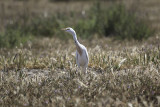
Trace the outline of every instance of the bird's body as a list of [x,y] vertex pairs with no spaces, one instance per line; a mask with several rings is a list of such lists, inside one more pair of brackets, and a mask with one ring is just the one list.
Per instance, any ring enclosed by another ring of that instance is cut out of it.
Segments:
[[[78,51],[77,49],[76,52],[76,62],[78,66],[79,68],[80,66],[84,68],[82,69],[86,69],[88,65],[88,56],[87,49],[84,47],[82,50],[82,51],[81,55]],[[82,44],[82,46],[83,46],[83,45]]]
[[78,40],[77,39],[76,33],[73,29],[69,27],[69,28],[62,29],[66,31],[66,32],[70,32],[68,33],[72,34],[73,38],[75,42],[76,48],[76,62],[79,68],[82,67],[82,69],[85,73],[88,66],[89,58],[88,57],[88,53],[86,47],[84,45],[80,44]]

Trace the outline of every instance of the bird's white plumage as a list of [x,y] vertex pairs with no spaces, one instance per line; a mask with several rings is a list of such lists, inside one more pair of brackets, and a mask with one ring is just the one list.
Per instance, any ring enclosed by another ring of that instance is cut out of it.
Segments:
[[71,28],[69,27],[61,30],[65,30],[65,31],[70,33],[70,35],[71,33],[75,42],[76,48],[77,49],[76,52],[76,62],[79,68],[82,67],[82,69],[85,73],[86,71],[88,66],[89,60],[88,53],[86,47],[84,45],[80,44],[78,40],[77,41],[77,37],[76,32]]

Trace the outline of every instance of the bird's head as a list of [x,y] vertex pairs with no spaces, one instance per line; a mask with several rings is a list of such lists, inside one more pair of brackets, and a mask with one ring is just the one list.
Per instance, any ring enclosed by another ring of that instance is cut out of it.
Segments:
[[62,29],[62,30],[71,34],[75,33],[75,31],[70,27],[69,27]]

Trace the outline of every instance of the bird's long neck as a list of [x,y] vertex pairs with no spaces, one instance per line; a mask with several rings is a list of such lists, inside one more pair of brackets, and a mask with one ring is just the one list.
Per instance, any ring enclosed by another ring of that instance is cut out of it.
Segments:
[[75,32],[73,32],[72,35],[73,35],[73,39],[74,39],[77,50],[80,55],[82,55],[82,49],[78,40],[77,41],[77,36]]
[[73,32],[72,35],[76,45],[77,43],[79,45],[80,44],[78,40],[77,41],[77,36],[75,32]]

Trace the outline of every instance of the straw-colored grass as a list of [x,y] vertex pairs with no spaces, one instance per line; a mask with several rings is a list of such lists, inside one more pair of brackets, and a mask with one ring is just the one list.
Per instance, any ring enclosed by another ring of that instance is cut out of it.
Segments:
[[[141,43],[136,41],[115,41],[110,38],[94,38],[91,40],[80,40],[80,43],[82,43],[87,47],[90,61],[89,62],[88,73],[86,74],[77,70],[77,66],[75,62],[75,47],[72,39],[65,42],[55,38],[40,38],[35,41],[29,42],[25,46],[21,45],[17,48],[12,49],[2,48],[0,50],[0,106],[48,106],[63,107],[67,106],[71,107],[102,107],[106,106],[119,107],[160,107],[160,41],[160,34],[156,34],[156,35]],[[56,11],[64,12],[77,11],[80,15],[83,10],[87,10],[92,5],[84,5],[78,2],[68,3],[48,3],[47,0],[37,0],[40,2],[30,0],[27,2],[8,0],[2,0],[0,3],[0,13],[1,23],[0,27],[2,31],[4,30],[6,25],[15,21],[16,20],[24,20],[18,16],[28,15],[31,16],[44,13],[44,15],[52,14]],[[159,0],[149,0],[137,2],[130,2],[130,0],[124,0],[128,7],[134,6],[132,8],[138,10],[137,14],[139,14],[141,18],[147,17],[152,23],[151,25],[159,29]],[[63,6],[63,10],[59,10],[60,7]],[[110,1],[105,3],[109,5]]]
[[139,43],[135,41],[131,42],[115,42],[110,39],[105,39],[86,41],[80,41],[88,47],[90,61],[87,74],[82,73],[84,72],[77,71],[77,67],[75,63],[75,48],[73,40],[66,42],[54,38],[50,39],[45,38],[40,40],[35,41],[34,43],[30,43],[26,46],[9,50],[7,49],[1,49],[0,62],[0,105],[7,106],[7,105],[18,106],[96,106],[130,106],[128,107],[137,106],[154,106],[160,106],[160,57],[159,36],[158,36],[142,43]]

